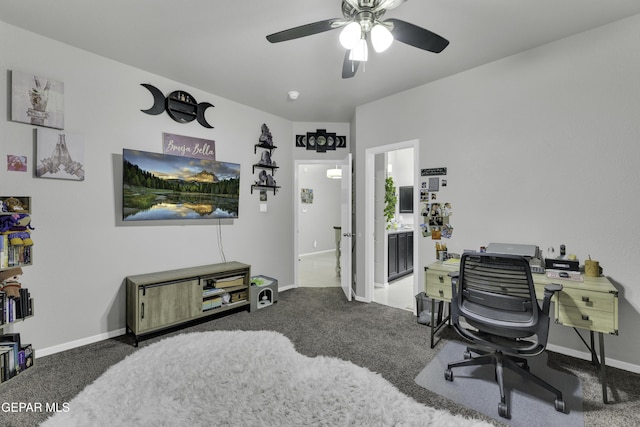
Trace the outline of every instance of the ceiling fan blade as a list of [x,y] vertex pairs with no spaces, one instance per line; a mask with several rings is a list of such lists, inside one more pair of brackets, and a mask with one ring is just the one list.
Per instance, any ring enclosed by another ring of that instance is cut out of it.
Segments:
[[266,36],[267,40],[272,43],[276,43],[312,35],[331,30],[341,25],[334,25],[337,23],[343,23],[343,19],[334,18],[316,22],[300,26],[285,30]]
[[354,77],[358,69],[360,61],[353,61],[349,59],[350,50],[346,50],[346,51],[343,63],[342,72],[342,78],[344,79]]
[[389,19],[385,21],[393,24],[393,29],[391,31],[395,39],[406,44],[425,50],[436,53],[439,53],[446,48],[449,43],[449,41],[438,35],[430,31],[407,22],[397,19]]

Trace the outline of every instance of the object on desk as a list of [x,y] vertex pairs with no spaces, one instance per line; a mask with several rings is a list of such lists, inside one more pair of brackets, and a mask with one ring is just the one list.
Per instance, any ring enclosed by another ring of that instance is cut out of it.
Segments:
[[545,268],[553,270],[574,271],[579,271],[579,260],[558,259],[554,259],[546,258],[545,261]]
[[447,252],[447,248],[446,244],[438,242],[437,241],[435,245],[436,253],[436,259],[442,261],[446,259],[447,258],[441,258],[441,253],[445,253]]
[[589,277],[598,277],[602,274],[602,270],[599,265],[599,262],[595,260],[591,260],[591,258],[589,255],[589,259],[585,261],[585,275]]
[[547,270],[546,276],[552,279],[559,279],[576,281],[583,282],[584,280],[582,276],[579,272],[565,271],[551,270]]

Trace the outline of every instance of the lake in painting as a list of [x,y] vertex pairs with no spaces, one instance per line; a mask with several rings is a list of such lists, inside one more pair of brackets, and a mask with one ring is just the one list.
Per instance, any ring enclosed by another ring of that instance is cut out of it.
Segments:
[[123,221],[148,220],[204,219],[221,218],[238,218],[240,168],[240,164],[204,159],[200,159],[134,150],[123,149]]

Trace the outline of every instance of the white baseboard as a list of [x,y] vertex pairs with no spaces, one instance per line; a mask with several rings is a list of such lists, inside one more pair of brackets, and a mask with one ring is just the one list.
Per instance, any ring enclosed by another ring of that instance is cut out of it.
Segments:
[[278,286],[278,292],[283,292],[288,290],[297,288],[298,287],[294,284],[293,284],[286,286],[282,287]]
[[[547,344],[547,349],[558,353],[584,360],[591,361],[591,354],[584,351],[580,351],[556,345],[552,344]],[[627,371],[635,373],[640,373],[640,366],[617,360],[606,357],[606,348],[605,350],[605,359],[606,365]]]
[[126,328],[116,330],[92,336],[78,340],[41,349],[36,349],[38,358],[41,357],[72,349],[78,347],[94,343],[126,334]]
[[327,249],[329,250],[324,250],[308,253],[303,254],[299,254],[298,257],[302,257],[316,255],[329,252],[335,252],[335,249]]
[[359,295],[354,295],[354,299],[359,302],[367,303],[371,303],[372,302],[371,300],[367,300],[366,298],[358,296]]

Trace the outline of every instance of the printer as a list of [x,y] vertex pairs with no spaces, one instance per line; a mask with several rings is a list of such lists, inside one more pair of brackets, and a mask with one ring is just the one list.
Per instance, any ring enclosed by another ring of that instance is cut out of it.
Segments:
[[540,254],[539,247],[535,245],[525,244],[495,243],[489,243],[485,252],[499,254],[516,255],[521,256],[528,260],[532,273],[544,273],[545,271]]

